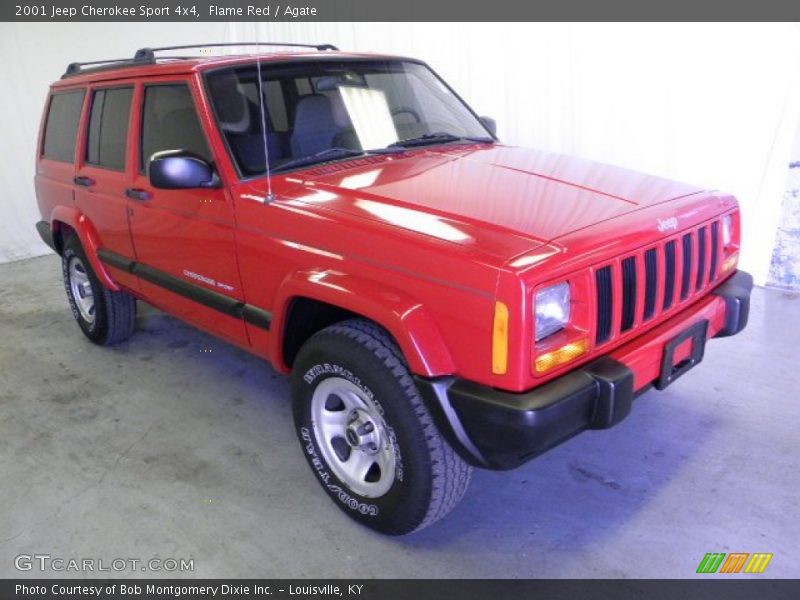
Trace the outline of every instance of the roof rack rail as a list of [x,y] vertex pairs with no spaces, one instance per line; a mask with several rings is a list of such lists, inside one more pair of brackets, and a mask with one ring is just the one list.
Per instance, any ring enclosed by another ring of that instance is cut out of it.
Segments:
[[84,62],[73,62],[68,65],[62,77],[63,78],[81,73],[86,70],[85,67],[94,67],[89,70],[99,70],[119,66],[120,63],[132,63],[131,58],[125,58],[123,59],[108,59]]
[[311,44],[270,42],[229,42],[225,43],[216,43],[202,44],[182,45],[152,48],[142,48],[138,50],[134,56],[134,61],[155,61],[155,52],[166,51],[204,48],[223,47],[254,46],[270,46],[287,47],[312,48],[318,51],[338,51],[337,47],[331,44],[318,44],[320,45]]
[[[312,48],[318,51],[338,51],[337,47],[331,44],[321,44],[317,45],[311,44],[263,42],[230,42],[224,43],[198,44],[171,46],[152,48],[141,48],[136,51],[133,58],[115,59],[109,59],[85,62],[73,62],[68,65],[61,79],[84,73],[106,70],[123,66],[134,66],[154,64],[157,59],[156,52],[190,49],[221,47],[254,46],[268,46]],[[190,57],[184,56],[168,56],[162,58],[185,59]]]

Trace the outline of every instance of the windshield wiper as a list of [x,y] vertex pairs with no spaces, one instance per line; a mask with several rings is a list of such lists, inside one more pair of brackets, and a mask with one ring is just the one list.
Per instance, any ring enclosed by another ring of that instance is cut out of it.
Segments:
[[398,141],[389,145],[389,148],[410,147],[455,142],[460,141],[464,142],[489,143],[494,143],[495,139],[488,137],[477,137],[461,136],[445,132],[436,132],[424,134],[419,136]]
[[313,154],[295,158],[273,168],[271,172],[277,172],[313,164],[330,160],[360,156],[366,153],[362,150],[358,150],[339,147],[332,147]]
[[272,173],[334,160],[356,157],[372,154],[395,154],[403,151],[403,148],[391,147],[366,150],[359,150],[350,148],[336,147],[332,147],[310,155],[299,157],[279,165],[272,169]]

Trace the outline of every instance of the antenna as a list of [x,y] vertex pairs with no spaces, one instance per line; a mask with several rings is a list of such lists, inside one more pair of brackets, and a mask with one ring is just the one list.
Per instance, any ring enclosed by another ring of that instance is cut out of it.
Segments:
[[258,23],[256,23],[256,33],[258,52],[256,56],[259,102],[262,130],[263,145],[265,157],[265,167],[267,179],[267,193],[264,200],[265,204],[272,203],[275,199],[272,189],[271,174],[268,146],[266,113],[264,99],[262,79],[260,43],[258,32]]

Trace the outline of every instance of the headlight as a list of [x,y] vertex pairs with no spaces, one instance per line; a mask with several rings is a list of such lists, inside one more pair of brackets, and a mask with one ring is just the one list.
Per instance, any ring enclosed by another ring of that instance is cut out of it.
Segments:
[[570,287],[568,282],[564,282],[541,289],[535,295],[535,338],[537,342],[551,335],[564,328],[570,320]]
[[729,214],[722,216],[722,235],[723,247],[726,248],[730,246],[732,239],[732,216]]

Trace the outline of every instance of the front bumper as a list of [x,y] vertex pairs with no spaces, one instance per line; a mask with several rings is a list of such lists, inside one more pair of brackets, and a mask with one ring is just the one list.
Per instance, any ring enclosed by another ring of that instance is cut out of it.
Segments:
[[[440,430],[460,455],[470,464],[492,469],[514,468],[585,430],[610,428],[629,414],[634,397],[654,384],[661,389],[682,373],[666,378],[662,368],[665,347],[683,333],[705,323],[704,337],[722,337],[737,334],[747,325],[752,277],[743,271],[739,271],[704,298],[660,325],[608,354],[528,392],[520,393],[505,392],[464,380],[452,378],[434,380],[417,378],[417,385]],[[702,360],[702,350],[684,359],[693,366]]]

